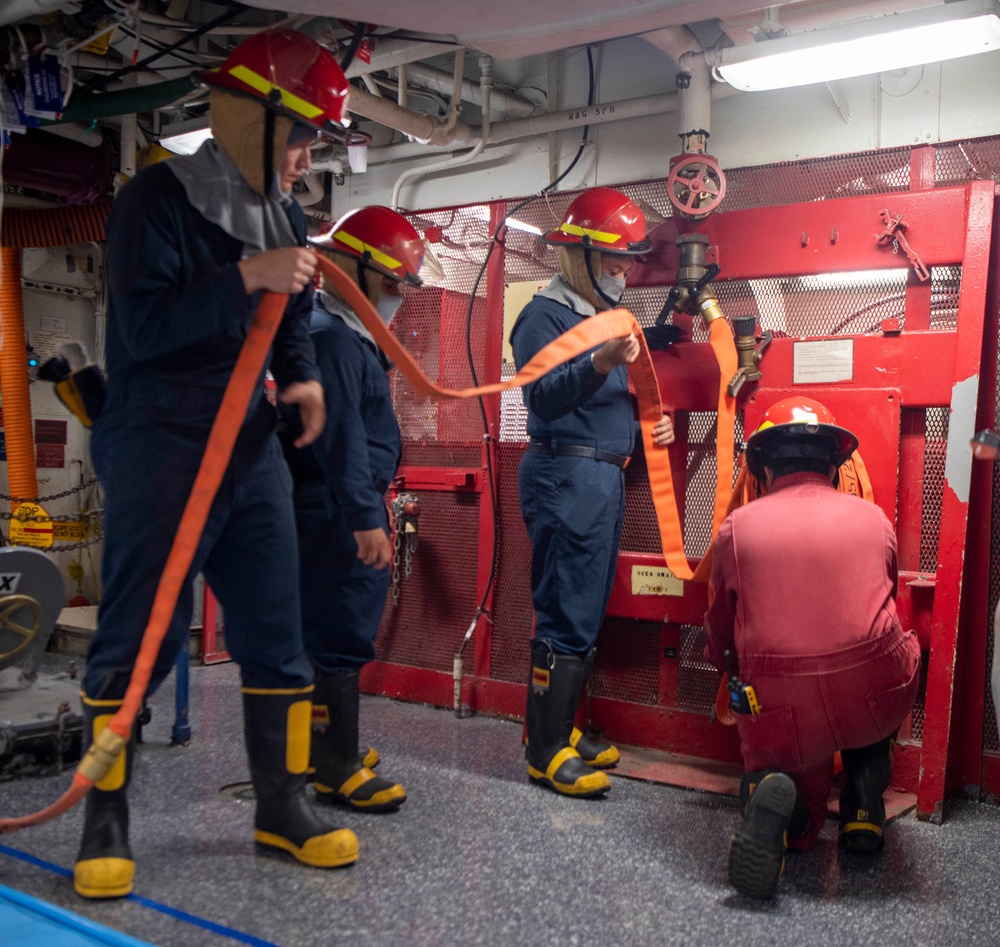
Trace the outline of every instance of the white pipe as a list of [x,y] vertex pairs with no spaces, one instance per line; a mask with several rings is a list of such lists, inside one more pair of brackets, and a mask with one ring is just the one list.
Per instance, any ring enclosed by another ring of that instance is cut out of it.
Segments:
[[681,136],[703,132],[706,139],[710,134],[711,96],[711,70],[702,53],[690,52],[681,56],[678,65],[679,74],[687,76],[687,86],[678,89],[678,109],[679,113],[678,130]]
[[40,130],[72,140],[91,147],[98,147],[103,141],[103,135],[99,127],[93,127],[77,123],[59,123],[48,125],[42,125]]
[[463,122],[456,122],[450,132],[443,132],[444,124],[434,118],[400,107],[396,103],[384,98],[374,96],[361,89],[352,87],[348,103],[348,110],[352,113],[366,118],[401,132],[423,143],[442,144],[452,141],[472,142],[477,138],[476,130]]
[[[445,72],[421,63],[412,63],[407,68],[407,76],[410,81],[434,92],[445,93],[449,91],[452,84],[452,77]],[[494,88],[491,93],[492,108],[496,112],[503,113],[513,118],[527,117],[536,111],[536,106],[528,100],[511,93]],[[462,81],[460,94],[461,99],[481,106],[482,102],[481,90],[476,84],[466,79]]]
[[305,185],[307,190],[307,194],[295,193],[293,196],[300,206],[305,207],[313,206],[321,201],[325,195],[325,191],[320,174],[316,173],[319,169],[315,164],[311,173],[304,174],[301,179]]
[[410,169],[400,175],[393,188],[390,207],[396,211],[399,206],[399,197],[403,184],[411,178],[447,169],[470,162],[482,153],[490,136],[490,101],[492,89],[492,58],[488,56],[480,56],[481,86],[483,92],[483,119],[478,143],[470,152],[438,162]]
[[681,57],[688,52],[701,46],[692,32],[687,27],[679,26],[665,28],[642,34],[640,38],[669,55],[674,62],[679,64]]
[[[456,124],[461,107],[461,100],[463,85],[465,47],[456,51],[454,62],[452,90],[449,115],[444,127],[444,132],[450,132]],[[410,66],[411,74],[414,67]]]

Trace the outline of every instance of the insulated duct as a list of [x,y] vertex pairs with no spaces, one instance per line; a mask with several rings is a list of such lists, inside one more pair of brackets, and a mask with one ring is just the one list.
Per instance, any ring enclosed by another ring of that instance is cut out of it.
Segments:
[[0,394],[2,401],[8,476],[8,491],[12,498],[12,510],[20,500],[34,500],[38,498],[37,476],[30,401],[21,279],[21,249],[3,246],[0,250],[0,355]]
[[4,210],[0,232],[0,243],[4,247],[26,248],[71,246],[80,243],[100,242],[106,239],[105,225],[112,206],[111,200],[107,199],[99,202],[62,208],[29,210],[14,208]]

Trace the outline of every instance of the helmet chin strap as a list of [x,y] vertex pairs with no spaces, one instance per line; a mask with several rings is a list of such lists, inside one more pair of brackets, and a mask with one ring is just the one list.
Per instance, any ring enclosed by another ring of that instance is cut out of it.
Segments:
[[591,260],[590,253],[593,248],[591,238],[585,234],[580,241],[584,249],[584,260],[588,276],[595,291],[598,297],[606,303],[609,309],[617,308],[618,302],[612,299],[602,291],[594,274]]
[[275,113],[268,107],[265,111],[265,127],[263,157],[263,188],[265,198],[270,194],[274,183],[274,174],[273,159],[275,132]]

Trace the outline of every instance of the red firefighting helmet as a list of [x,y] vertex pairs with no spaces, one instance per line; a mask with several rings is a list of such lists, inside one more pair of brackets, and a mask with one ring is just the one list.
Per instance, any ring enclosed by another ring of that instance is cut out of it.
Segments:
[[764,466],[772,466],[775,459],[792,459],[817,460],[838,467],[858,448],[858,438],[849,431],[837,425],[831,412],[819,402],[806,397],[792,397],[777,402],[768,409],[760,425],[746,443],[746,461],[751,473],[758,478],[764,478]]
[[405,217],[387,207],[374,205],[350,211],[341,218],[329,232],[311,240],[312,244],[321,249],[354,257],[363,265],[398,281],[414,286],[422,285],[423,280],[419,274],[428,251],[418,233]]
[[332,53],[312,39],[294,30],[277,29],[255,34],[235,48],[219,68],[202,74],[202,78],[213,87],[260,99],[264,106],[302,125],[311,126],[330,137],[339,139],[345,133],[341,121],[345,113],[349,84]]
[[581,246],[604,253],[627,255],[643,254],[650,250],[651,242],[647,235],[645,216],[640,208],[624,194],[612,188],[598,187],[585,191],[571,202],[559,227],[545,234],[544,241],[554,245]]

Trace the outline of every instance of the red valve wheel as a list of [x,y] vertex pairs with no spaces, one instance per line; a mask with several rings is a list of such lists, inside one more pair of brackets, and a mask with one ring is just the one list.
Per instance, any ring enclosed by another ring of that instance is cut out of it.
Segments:
[[712,213],[726,196],[726,178],[716,159],[708,155],[687,155],[674,162],[668,177],[667,188],[670,202],[680,215],[690,219],[700,219]]

